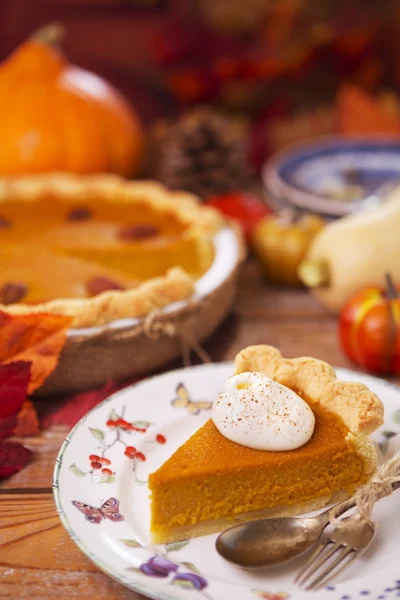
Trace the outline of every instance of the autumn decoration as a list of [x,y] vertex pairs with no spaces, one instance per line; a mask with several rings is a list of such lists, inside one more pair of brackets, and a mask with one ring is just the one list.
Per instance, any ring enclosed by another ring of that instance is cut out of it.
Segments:
[[391,276],[386,274],[386,287],[366,287],[358,292],[346,303],[341,312],[339,330],[340,340],[343,350],[350,359],[368,371],[379,374],[400,374],[400,300],[399,289],[395,285]]
[[399,259],[400,243],[399,229],[400,225],[400,216],[399,187],[396,186],[385,195],[385,201],[373,209],[361,211],[329,223],[312,242],[304,258],[299,267],[298,274],[303,283],[312,290],[317,299],[329,310],[339,313],[348,300],[359,290],[371,286],[379,286],[388,270],[396,281],[400,279],[400,263]]
[[0,477],[7,477],[18,471],[30,460],[32,453],[18,441],[6,439],[12,436],[23,437],[35,435],[39,432],[39,425],[34,405],[27,395],[38,389],[56,366],[66,338],[66,332],[71,322],[69,317],[64,316],[41,314],[22,316],[0,312]]
[[0,149],[0,175],[4,176],[57,171],[64,171],[83,174],[99,172],[114,172],[123,176],[132,176],[137,173],[141,159],[143,144],[142,129],[135,111],[113,87],[96,75],[69,63],[58,46],[64,36],[64,28],[57,23],[43,28],[18,47],[12,55],[0,65],[0,92],[2,99],[2,141]]
[[320,216],[309,214],[299,215],[296,211],[288,210],[271,217],[267,217],[261,220],[255,228],[251,240],[251,245],[267,278],[274,283],[280,283],[297,286],[302,284],[296,272],[311,242],[316,235],[325,226],[325,222]]
[[272,214],[272,210],[261,200],[255,195],[249,192],[240,192],[218,195],[210,197],[206,203],[219,210],[224,216],[237,222],[239,225],[246,240],[249,241],[254,230],[259,221],[268,215]]

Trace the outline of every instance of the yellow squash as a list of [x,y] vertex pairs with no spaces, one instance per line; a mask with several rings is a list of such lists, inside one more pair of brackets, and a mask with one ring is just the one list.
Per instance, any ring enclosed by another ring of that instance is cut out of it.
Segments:
[[382,205],[377,208],[343,218],[331,223],[315,238],[299,268],[299,275],[304,284],[313,289],[316,296],[330,310],[338,312],[349,298],[358,290],[367,286],[379,286],[384,279],[385,273],[390,272],[395,281],[400,281],[400,186],[392,190]]

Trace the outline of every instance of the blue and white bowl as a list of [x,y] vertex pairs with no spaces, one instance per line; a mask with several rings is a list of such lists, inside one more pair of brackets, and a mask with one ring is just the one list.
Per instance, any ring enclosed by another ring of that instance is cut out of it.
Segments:
[[262,174],[263,181],[270,199],[275,208],[291,206],[333,217],[339,217],[363,208],[363,203],[370,198],[384,184],[400,180],[400,136],[333,136],[316,138],[311,141],[295,145],[276,154],[265,165]]

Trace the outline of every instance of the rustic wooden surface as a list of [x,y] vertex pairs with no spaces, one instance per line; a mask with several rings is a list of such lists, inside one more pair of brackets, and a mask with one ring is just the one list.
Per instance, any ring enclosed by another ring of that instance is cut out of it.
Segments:
[[[52,471],[56,455],[63,440],[68,432],[67,428],[57,426],[43,432],[40,437],[25,440],[25,444],[35,451],[34,460],[23,470],[0,485],[0,599],[11,599],[52,600],[56,597],[80,600],[137,600],[145,598],[128,590],[101,573],[81,552],[70,539],[61,524],[56,513],[51,488]],[[315,356],[338,366],[352,367],[342,353],[338,344],[336,319],[325,311],[306,291],[271,287],[264,282],[258,271],[256,264],[250,261],[243,266],[240,278],[237,300],[234,311],[205,347],[215,361],[232,359],[241,348],[249,344],[268,343],[278,346],[284,355],[291,356],[306,354]]]

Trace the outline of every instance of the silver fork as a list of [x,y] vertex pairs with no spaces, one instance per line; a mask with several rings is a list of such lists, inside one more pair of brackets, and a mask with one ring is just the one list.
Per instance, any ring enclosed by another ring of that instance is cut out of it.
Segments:
[[[340,525],[335,527],[333,531],[324,530],[320,537],[315,549],[295,579],[295,583],[307,590],[315,590],[326,585],[331,580],[338,575],[363,553],[370,545],[375,535],[375,527],[357,512],[356,514],[341,520]],[[315,578],[310,581],[314,574]]]

